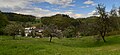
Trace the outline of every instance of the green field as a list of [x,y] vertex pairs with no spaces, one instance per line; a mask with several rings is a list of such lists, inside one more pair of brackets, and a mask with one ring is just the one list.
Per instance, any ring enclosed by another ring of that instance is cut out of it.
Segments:
[[103,41],[97,42],[93,39],[95,38],[90,37],[76,38],[68,38],[60,39],[54,38],[50,44],[49,39],[50,38],[31,38],[19,37],[18,36],[16,40],[12,40],[12,37],[8,36],[0,36],[0,55],[120,55],[120,35],[115,35],[117,36],[112,36],[106,37],[107,42],[105,44]]

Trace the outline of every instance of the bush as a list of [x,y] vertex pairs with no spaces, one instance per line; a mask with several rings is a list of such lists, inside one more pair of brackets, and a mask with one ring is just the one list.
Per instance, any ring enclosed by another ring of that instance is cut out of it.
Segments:
[[120,33],[119,29],[118,31],[114,31],[107,33],[106,37],[107,36],[114,35],[119,35]]
[[74,26],[71,26],[67,28],[63,31],[63,36],[68,38],[72,37],[76,37],[75,28]]

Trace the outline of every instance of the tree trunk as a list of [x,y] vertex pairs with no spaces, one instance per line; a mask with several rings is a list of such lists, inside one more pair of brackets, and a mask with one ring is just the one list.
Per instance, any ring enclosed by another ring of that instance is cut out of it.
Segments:
[[101,32],[100,33],[100,34],[104,42],[106,42],[105,38],[104,38],[106,33],[104,32],[105,33]]
[[50,43],[52,40],[52,35],[50,35]]
[[104,38],[106,34],[106,27],[102,37],[104,42],[106,42],[105,38]]
[[106,42],[105,38],[104,37],[103,35],[102,37],[103,41]]
[[13,40],[15,40],[15,36],[13,36]]

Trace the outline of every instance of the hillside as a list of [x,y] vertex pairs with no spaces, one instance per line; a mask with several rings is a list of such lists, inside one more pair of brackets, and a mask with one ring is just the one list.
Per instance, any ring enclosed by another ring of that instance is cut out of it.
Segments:
[[54,37],[53,42],[50,43],[48,38],[39,39],[35,38],[29,38],[21,37],[17,37],[17,39],[16,40],[12,40],[12,37],[8,36],[0,36],[0,54],[3,55],[120,55],[120,35],[115,35],[117,36],[112,36],[106,37],[107,42],[105,44],[103,41],[97,42],[95,42],[94,37],[93,39],[90,35],[90,37],[76,38],[69,38],[59,39],[55,38]]
[[9,21],[14,21],[27,22],[31,22],[35,21],[35,18],[37,17],[30,15],[19,14],[7,12],[2,12],[2,14],[3,14],[7,17]]

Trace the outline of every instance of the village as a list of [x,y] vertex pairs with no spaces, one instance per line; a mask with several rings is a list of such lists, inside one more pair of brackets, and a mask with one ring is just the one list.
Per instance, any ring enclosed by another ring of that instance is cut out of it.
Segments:
[[32,37],[30,34],[33,32],[35,32],[36,36],[36,38],[42,38],[43,36],[42,32],[43,30],[44,29],[33,27],[27,27],[29,28],[25,28],[25,32],[24,30],[25,34],[26,37],[31,36]]

